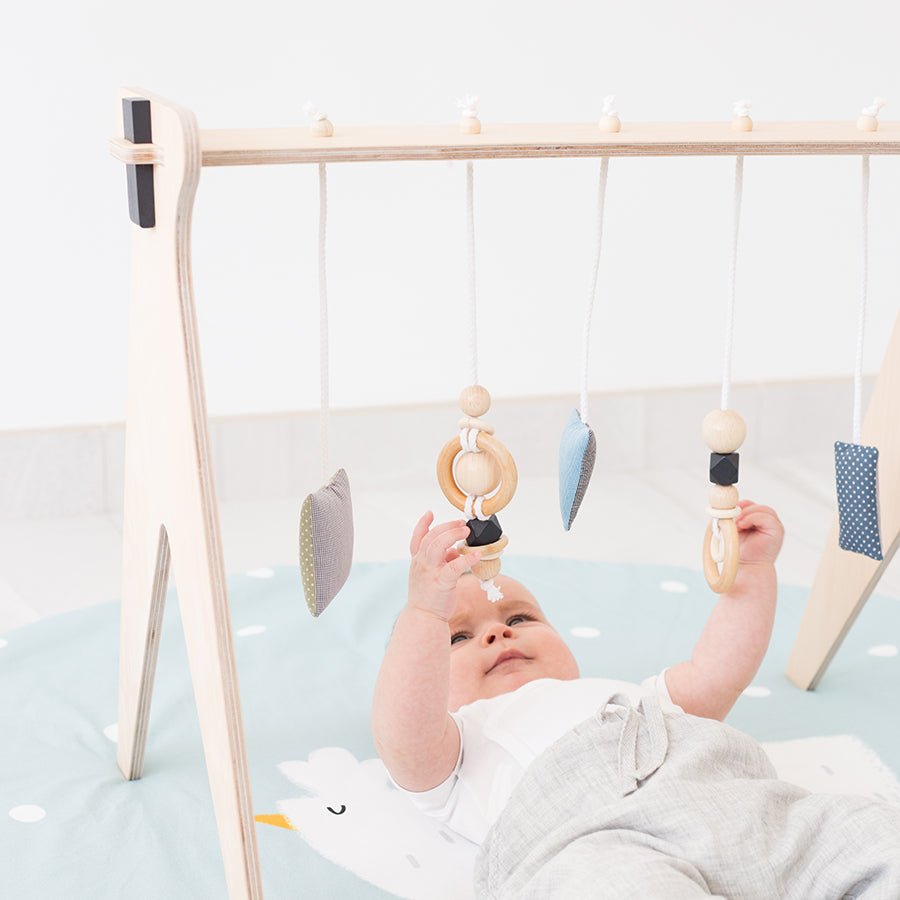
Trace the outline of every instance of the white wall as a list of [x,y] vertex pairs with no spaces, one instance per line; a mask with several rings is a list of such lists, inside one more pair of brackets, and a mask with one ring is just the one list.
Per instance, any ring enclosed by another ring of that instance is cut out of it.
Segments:
[[[107,154],[119,84],[145,87],[195,110],[201,128],[305,124],[301,104],[312,97],[338,124],[452,122],[458,95],[479,93],[483,121],[591,121],[598,116],[603,95],[615,92],[623,121],[729,119],[732,100],[749,97],[757,121],[851,119],[877,94],[890,100],[882,119],[900,121],[900,74],[895,43],[900,11],[885,3],[690,0],[542,2],[215,3],[156,0],[152,5],[53,0],[43,4],[16,3],[0,31],[3,154],[0,364],[0,430],[116,421],[124,419],[129,235],[124,168]],[[453,399],[467,379],[463,163],[384,163],[330,166],[329,280],[332,309],[332,400],[339,407]],[[596,390],[716,383],[722,376],[734,159],[715,159],[615,159],[611,162],[600,305],[594,319],[592,388]],[[209,412],[220,415],[314,408],[318,402],[315,167],[204,169],[194,219],[194,273]],[[852,375],[860,283],[858,158],[749,158],[747,164],[732,378],[738,381]],[[481,379],[497,397],[577,392],[583,306],[590,277],[597,161],[591,160],[484,161],[476,166]],[[900,158],[872,159],[870,274],[865,372],[877,371],[893,322],[900,282]]]

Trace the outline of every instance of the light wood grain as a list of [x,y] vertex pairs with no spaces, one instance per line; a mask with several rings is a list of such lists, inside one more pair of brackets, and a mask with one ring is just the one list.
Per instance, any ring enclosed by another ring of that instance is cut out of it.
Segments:
[[160,165],[164,164],[164,157],[161,148],[153,144],[135,144],[123,138],[111,138],[108,142],[110,153],[114,158],[127,164],[151,164]]
[[560,124],[483,124],[480,135],[461,134],[457,124],[405,126],[336,126],[332,137],[316,137],[304,126],[263,129],[221,129],[200,131],[203,166],[278,164],[317,162],[558,157],[717,155],[900,154],[900,123],[882,122],[877,132],[859,132],[854,119],[843,122],[795,122],[755,123],[753,132],[734,132],[729,121],[708,123],[626,123],[619,133],[603,132],[596,123]]
[[[491,454],[494,458],[500,477],[500,489],[495,495],[484,500],[482,506],[484,517],[490,517],[504,508],[514,495],[517,486],[518,476],[517,469],[513,458],[506,447],[498,440],[484,431],[477,432],[476,445],[480,451]],[[436,468],[437,480],[442,491],[451,504],[461,511],[465,509],[467,496],[460,489],[453,478],[453,463],[456,455],[462,451],[458,436],[447,441],[439,455]]]
[[153,143],[164,150],[168,165],[155,170],[156,227],[143,229],[132,223],[132,266],[125,459],[122,592],[117,762],[128,779],[141,777],[161,624],[171,555],[229,895],[233,898],[260,898],[262,893],[229,612],[191,276],[190,236],[193,204],[200,173],[200,148],[194,114],[142,90],[124,89],[118,98],[145,96],[151,101]]
[[736,579],[739,566],[739,547],[736,523],[733,518],[719,519],[718,525],[724,549],[724,559],[720,571],[711,554],[712,522],[708,523],[704,534],[702,555],[704,572],[705,577],[711,590],[716,593],[726,593],[733,585]]
[[839,516],[835,516],[785,673],[795,685],[805,689],[815,688],[900,545],[900,405],[900,317],[898,315],[861,429],[861,444],[878,447],[878,501],[883,560],[879,561],[858,553],[842,550],[839,545]]

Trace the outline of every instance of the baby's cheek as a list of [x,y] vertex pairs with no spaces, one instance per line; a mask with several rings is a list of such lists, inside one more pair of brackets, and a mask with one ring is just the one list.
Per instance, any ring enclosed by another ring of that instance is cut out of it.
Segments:
[[450,657],[449,686],[450,709],[454,709],[461,705],[471,702],[478,698],[479,678],[474,654],[466,652],[466,648],[460,647],[453,650]]

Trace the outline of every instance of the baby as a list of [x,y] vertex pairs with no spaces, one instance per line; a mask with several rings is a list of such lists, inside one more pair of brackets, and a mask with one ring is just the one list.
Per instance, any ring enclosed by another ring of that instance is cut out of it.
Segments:
[[[450,521],[431,528],[432,513],[422,516],[412,535],[408,602],[396,622],[376,684],[371,721],[376,748],[394,782],[421,809],[482,846],[476,879],[479,896],[598,896],[596,860],[615,858],[621,865],[604,867],[605,896],[679,897],[708,896],[718,889],[727,897],[840,897],[867,884],[874,865],[884,892],[864,896],[900,897],[900,809],[862,798],[813,795],[778,779],[758,743],[721,722],[757,672],[771,637],[777,594],[775,564],[785,532],[774,510],[744,499],[737,520],[741,566],[732,589],[718,600],[690,657],[637,685],[603,678],[581,678],[575,657],[528,590],[510,577],[498,579],[505,598],[492,604],[468,569],[477,553],[462,557],[454,546],[469,534],[465,521]],[[823,847],[816,835],[824,822],[833,822],[833,846]],[[856,844],[868,832],[865,854]],[[872,829],[891,845],[879,846]],[[890,873],[881,865],[894,856]],[[823,852],[832,861],[824,873]]]

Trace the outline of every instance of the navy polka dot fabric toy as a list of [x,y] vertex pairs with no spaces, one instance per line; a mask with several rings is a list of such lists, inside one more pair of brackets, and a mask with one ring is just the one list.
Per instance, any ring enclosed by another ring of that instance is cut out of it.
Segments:
[[842,549],[863,554],[877,560],[883,559],[880,535],[877,499],[877,474],[878,448],[836,441],[834,446],[835,454],[835,466],[840,527],[839,544]]

